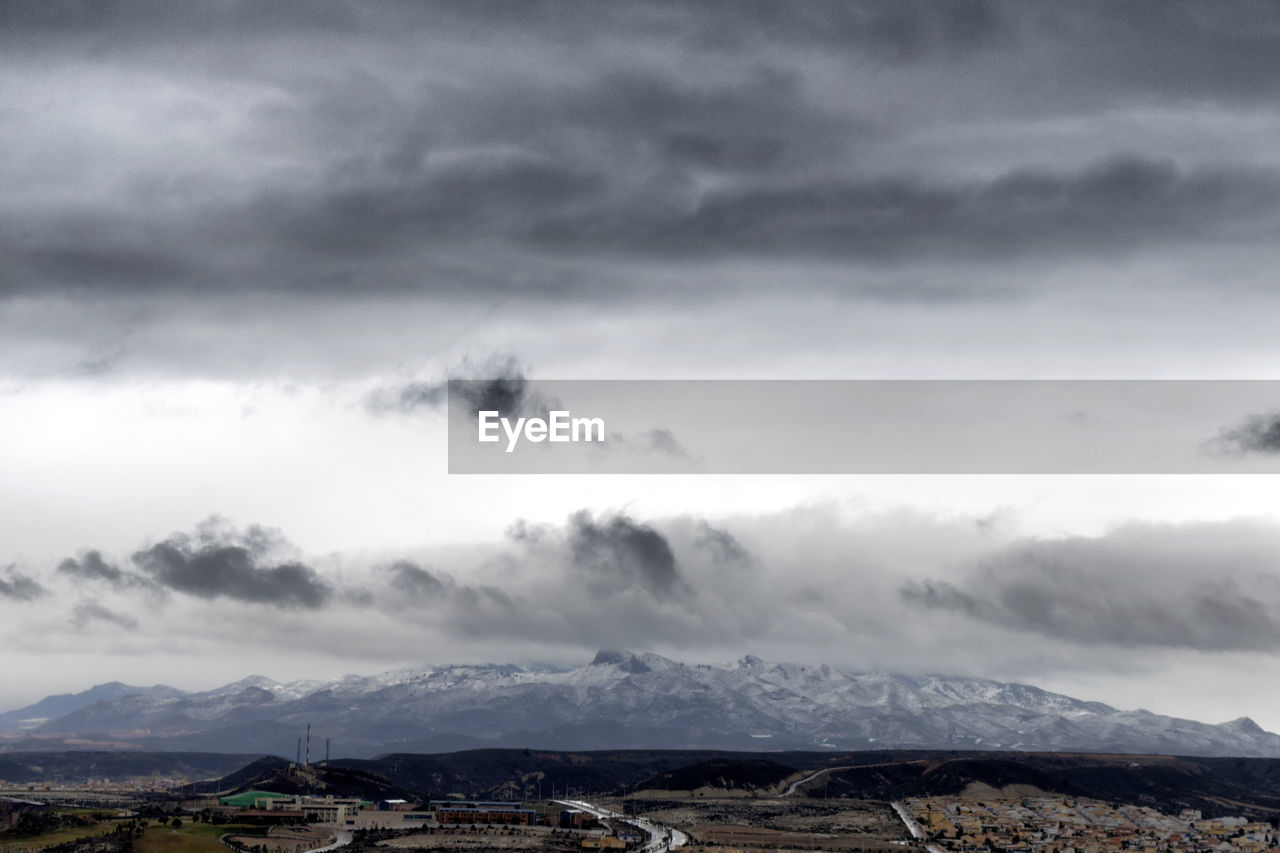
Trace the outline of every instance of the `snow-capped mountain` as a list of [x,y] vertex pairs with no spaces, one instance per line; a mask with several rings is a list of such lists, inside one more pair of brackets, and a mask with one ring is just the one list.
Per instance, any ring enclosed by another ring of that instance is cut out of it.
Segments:
[[[1026,685],[968,678],[851,672],[824,665],[774,664],[749,656],[729,665],[687,665],[653,654],[602,652],[584,666],[455,665],[402,669],[375,676],[286,683],[255,676],[207,692],[187,693],[165,688],[95,690],[58,699],[69,711],[27,732],[43,741],[71,737],[130,742],[146,748],[289,753],[309,723],[315,743],[332,738],[336,755],[357,756],[393,751],[441,751],[475,747],[809,749],[939,748],[1173,753],[1195,755],[1280,756],[1280,735],[1266,732],[1247,718],[1214,725],[1082,701]],[[10,719],[28,719],[47,702],[3,715]]]

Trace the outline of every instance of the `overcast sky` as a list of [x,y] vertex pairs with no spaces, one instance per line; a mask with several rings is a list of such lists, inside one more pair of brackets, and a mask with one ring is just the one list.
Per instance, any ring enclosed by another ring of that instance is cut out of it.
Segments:
[[[1086,698],[1216,722],[1247,714],[1280,731],[1280,484],[1268,477],[448,477],[438,386],[449,375],[574,378],[1280,378],[1280,8],[1273,2],[626,2],[9,2],[0,6],[0,640],[7,650],[0,709],[112,679],[203,689],[256,672],[280,678],[370,673],[412,662],[588,660],[598,646],[651,650],[689,661],[762,657],[1021,680]],[[1280,449],[1280,420],[1269,410],[1223,413],[1222,429],[1245,453]]]

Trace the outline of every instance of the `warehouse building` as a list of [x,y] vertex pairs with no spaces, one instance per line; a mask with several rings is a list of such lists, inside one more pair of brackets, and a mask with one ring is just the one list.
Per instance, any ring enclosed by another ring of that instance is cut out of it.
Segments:
[[513,802],[440,800],[429,803],[440,825],[483,825],[534,826],[537,819],[537,812],[532,809],[522,808],[520,803]]

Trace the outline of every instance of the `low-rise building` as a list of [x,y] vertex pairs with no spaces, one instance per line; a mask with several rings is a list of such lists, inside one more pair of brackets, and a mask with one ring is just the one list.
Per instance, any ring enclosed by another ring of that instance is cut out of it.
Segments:
[[340,798],[329,795],[324,797],[298,795],[290,797],[266,797],[256,800],[254,804],[255,808],[270,811],[302,812],[306,823],[332,827],[344,827],[352,825],[363,804],[359,798]]
[[522,808],[520,803],[515,802],[442,800],[444,801],[431,801],[430,805],[439,825],[505,825],[532,826],[536,824],[537,814],[533,809]]

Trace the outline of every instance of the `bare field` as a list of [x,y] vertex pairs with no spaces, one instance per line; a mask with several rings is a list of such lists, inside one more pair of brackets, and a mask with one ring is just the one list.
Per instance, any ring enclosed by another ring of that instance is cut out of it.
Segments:
[[67,827],[31,836],[8,836],[0,839],[0,850],[37,850],[85,838],[106,835],[114,831],[114,825],[102,825]]
[[335,838],[334,831],[320,827],[296,826],[275,826],[270,828],[266,836],[258,835],[249,835],[231,836],[230,840],[251,848],[258,845],[269,851],[281,851],[281,853],[299,853],[331,843]]
[[704,798],[662,801],[648,799],[636,805],[646,816],[688,832],[696,844],[760,849],[851,850],[885,851],[902,849],[899,842],[907,838],[905,827],[887,803],[790,797],[769,799],[732,797]]
[[582,836],[540,828],[526,829],[476,829],[450,828],[431,832],[423,832],[399,836],[379,842],[379,846],[406,849],[452,850],[519,850],[542,851],[546,853],[581,853]]

